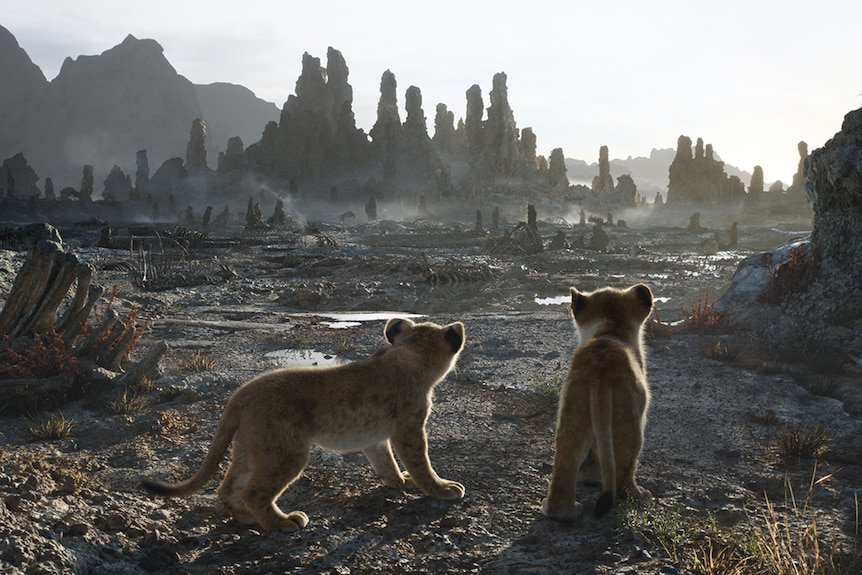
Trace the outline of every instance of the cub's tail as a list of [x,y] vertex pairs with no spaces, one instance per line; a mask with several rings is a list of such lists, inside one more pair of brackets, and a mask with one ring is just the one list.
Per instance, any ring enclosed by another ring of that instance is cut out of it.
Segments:
[[615,497],[616,481],[615,456],[613,442],[613,405],[612,388],[603,386],[595,386],[592,390],[590,396],[590,407],[597,452],[601,469],[602,485],[602,491],[596,503],[595,514],[598,518],[604,515],[611,509]]
[[230,444],[235,433],[238,428],[238,420],[233,416],[230,404],[228,404],[216,430],[212,443],[201,466],[193,476],[183,481],[176,483],[168,483],[163,481],[143,479],[141,486],[152,494],[167,497],[179,497],[186,496],[202,488],[218,469],[221,461]]

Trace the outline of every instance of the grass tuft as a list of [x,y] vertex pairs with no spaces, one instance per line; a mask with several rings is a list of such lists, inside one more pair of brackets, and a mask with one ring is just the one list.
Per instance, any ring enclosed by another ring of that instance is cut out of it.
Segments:
[[44,416],[30,419],[27,426],[28,438],[32,441],[54,440],[68,437],[71,433],[76,423],[73,419],[67,418],[61,412],[57,412],[48,416]]
[[555,400],[558,398],[563,386],[563,380],[556,374],[551,377],[547,377],[543,374],[535,374],[531,377],[530,384],[530,388],[544,397]]
[[117,394],[117,396],[106,404],[107,409],[111,414],[120,415],[138,412],[146,408],[150,404],[147,398],[125,388],[121,393]]
[[818,459],[824,456],[832,439],[823,427],[819,425],[810,426],[790,425],[785,425],[778,432],[774,440],[781,462],[786,465],[795,465],[804,460]]
[[203,354],[203,353],[200,349],[195,355],[189,356],[179,362],[179,368],[184,371],[197,372],[209,371],[215,368],[216,363],[214,359]]
[[735,361],[739,356],[740,352],[737,348],[729,346],[725,343],[719,340],[713,345],[707,348],[704,352],[704,356],[717,361],[730,362]]

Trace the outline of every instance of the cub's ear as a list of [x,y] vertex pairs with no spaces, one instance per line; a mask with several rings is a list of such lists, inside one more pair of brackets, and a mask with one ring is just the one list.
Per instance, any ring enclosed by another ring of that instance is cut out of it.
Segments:
[[629,291],[634,294],[634,295],[644,308],[648,310],[652,308],[653,302],[653,296],[649,287],[643,284],[639,284],[632,287]]
[[576,288],[572,287],[570,290],[572,298],[572,301],[570,305],[572,312],[576,317],[579,312],[580,314],[586,306],[586,297],[583,293],[579,292]]
[[443,337],[449,345],[454,353],[460,351],[463,346],[465,339],[465,328],[462,322],[455,322],[445,327]]
[[406,334],[414,324],[411,320],[402,318],[392,318],[388,320],[384,329],[384,333],[387,341],[394,344],[399,335]]

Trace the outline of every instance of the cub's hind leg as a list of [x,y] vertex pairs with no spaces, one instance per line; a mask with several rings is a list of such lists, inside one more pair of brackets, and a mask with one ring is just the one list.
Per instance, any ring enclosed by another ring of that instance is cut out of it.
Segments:
[[234,520],[244,524],[257,524],[257,519],[248,509],[242,499],[241,495],[247,484],[252,473],[250,456],[238,433],[234,438],[231,453],[231,460],[227,471],[217,491],[218,496],[229,511]]
[[542,503],[542,513],[551,518],[566,521],[576,520],[582,512],[582,505],[576,501],[576,485],[581,465],[587,459],[594,442],[591,418],[588,407],[570,401],[560,411],[555,440],[555,454],[552,475],[547,496]]
[[308,516],[303,511],[296,511],[286,514],[277,506],[277,499],[302,472],[310,459],[309,449],[300,452],[267,454],[269,457],[255,457],[251,475],[241,495],[243,503],[257,519],[262,528],[268,532],[279,530],[292,532],[307,526]]
[[631,430],[628,441],[615,442],[616,474],[616,488],[618,494],[624,494],[643,503],[649,503],[652,499],[652,493],[638,485],[635,477],[639,458],[643,443],[643,430],[639,427]]

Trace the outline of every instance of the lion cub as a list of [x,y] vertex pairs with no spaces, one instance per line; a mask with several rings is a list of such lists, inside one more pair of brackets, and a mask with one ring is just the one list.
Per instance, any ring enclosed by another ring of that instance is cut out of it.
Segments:
[[572,356],[567,379],[561,392],[555,441],[555,459],[548,494],[542,505],[542,512],[549,517],[562,520],[573,520],[580,515],[583,506],[576,501],[576,483],[579,468],[584,475],[587,459],[597,460],[601,473],[602,492],[596,504],[595,513],[599,517],[607,512],[618,494],[627,493],[644,501],[651,501],[652,493],[639,487],[635,480],[635,472],[642,445],[650,394],[646,378],[644,353],[642,347],[642,327],[652,308],[653,298],[649,288],[641,283],[626,290],[605,288],[589,293],[582,293],[572,287],[571,310],[579,336],[579,344]]
[[[294,531],[306,526],[309,517],[301,510],[284,515],[275,501],[306,467],[313,444],[336,451],[362,450],[385,485],[402,489],[415,485],[426,494],[437,499],[459,499],[466,493],[463,484],[439,478],[430,464],[425,426],[432,406],[432,390],[453,367],[465,341],[465,327],[460,321],[444,326],[396,318],[388,320],[383,333],[392,346],[379,350],[364,360],[331,367],[285,368],[260,375],[239,388],[226,405],[210,448],[200,469],[190,478],[175,484],[146,480],[142,486],[153,494],[171,497],[184,496],[202,488],[217,469],[232,440],[232,460],[217,493],[237,522],[258,523],[267,531],[280,530]],[[402,472],[393,455],[393,447],[407,471]]]

